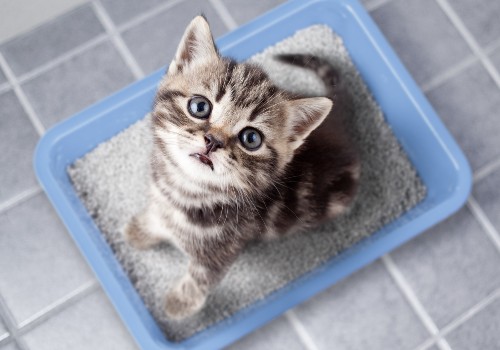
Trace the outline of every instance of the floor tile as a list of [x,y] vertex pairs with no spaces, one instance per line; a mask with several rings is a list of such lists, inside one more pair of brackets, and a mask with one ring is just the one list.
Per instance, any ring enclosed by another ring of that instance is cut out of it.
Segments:
[[434,0],[407,0],[405,1],[392,1],[378,8],[372,12],[372,16],[416,81],[420,84],[427,82],[439,73],[460,61],[471,53],[466,44]]
[[36,186],[36,182],[32,166],[32,155],[39,137],[20,104],[15,94],[10,90],[0,95],[0,148],[3,152],[0,152],[0,203],[14,196],[22,191]]
[[479,349],[484,350],[496,350],[500,349],[500,299],[498,299],[463,324],[457,328],[446,337],[452,349],[457,350]]
[[49,71],[22,85],[23,89],[46,128],[112,93],[134,81],[132,74],[113,45],[109,42],[105,42],[69,60]]
[[302,344],[297,334],[292,327],[287,319],[283,316],[282,316],[269,324],[245,337],[227,348],[227,350],[248,350],[261,349],[284,350],[305,350],[305,348]]
[[353,275],[344,281],[295,309],[297,315],[320,349],[331,349],[333,343],[337,349],[413,349],[428,338],[428,334],[381,263],[378,261]]
[[474,197],[480,205],[498,232],[500,232],[500,211],[500,169],[498,169],[493,173],[489,175],[489,176],[482,180],[474,186],[473,193]]
[[21,322],[50,304],[58,300],[94,278],[62,224],[43,193],[39,194],[0,215],[0,292],[17,321]]
[[500,256],[468,209],[463,209],[451,218],[425,233],[391,254],[395,262],[438,327],[442,327],[467,310],[494,290],[500,287],[500,275],[497,270],[500,265]]
[[157,69],[170,63],[174,55],[180,40],[189,22],[198,14],[204,13],[208,20],[215,38],[226,32],[226,28],[213,8],[207,0],[191,0],[181,2],[168,10],[160,13],[156,16],[126,31],[122,34],[123,38],[145,72],[149,73]]
[[10,342],[5,345],[0,345],[0,349],[3,350],[19,350],[19,349],[14,342]]
[[101,0],[101,2],[104,7],[116,25],[120,25],[149,10],[153,9],[159,5],[171,2],[175,2],[175,0]]
[[3,336],[8,333],[7,329],[1,318],[0,319],[0,340],[2,337]]
[[0,69],[0,84],[6,83],[7,81],[7,80],[3,72]]
[[500,38],[500,21],[498,20],[500,16],[500,2],[493,0],[447,0],[458,14],[466,26],[481,45],[487,45]]
[[137,349],[137,347],[103,292],[99,290],[61,312],[27,334],[23,338],[30,349],[43,350],[64,350],[68,349],[77,350],[97,349],[116,350],[120,350]]
[[448,128],[455,137],[467,156],[472,167],[475,171],[500,155],[500,140],[498,136],[500,132],[500,120],[497,115],[500,108],[500,91],[485,69],[478,63],[441,85],[428,92],[427,96]]
[[0,43],[22,34],[44,23],[65,13],[70,10],[76,8],[87,0],[45,0],[41,2],[29,0],[18,0],[14,1],[6,0],[0,0],[0,8],[2,8],[2,19],[0,22]]
[[100,23],[89,5],[84,5],[37,28],[13,39],[0,46],[0,50],[4,55],[10,67],[17,76],[21,75],[55,58],[77,46],[82,44],[104,31]]
[[241,0],[222,0],[230,12],[232,16],[238,24],[242,24],[247,22],[264,13],[272,9],[277,6],[286,2],[286,0],[253,1]]
[[493,64],[498,72],[500,72],[500,48],[497,48],[490,56],[490,58],[493,63]]

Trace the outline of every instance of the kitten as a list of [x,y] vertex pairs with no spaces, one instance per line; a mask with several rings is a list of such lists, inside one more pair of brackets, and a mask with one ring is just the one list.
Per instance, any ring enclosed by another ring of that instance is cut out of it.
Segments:
[[152,129],[154,144],[151,162],[152,180],[149,205],[131,220],[125,229],[125,238],[136,248],[147,249],[162,241],[168,241],[186,253],[190,259],[188,271],[166,295],[165,311],[172,319],[182,319],[195,313],[202,308],[208,295],[221,280],[247,243],[306,230],[345,212],[356,194],[360,169],[356,150],[342,128],[342,119],[351,117],[352,111],[349,96],[343,91],[342,83],[333,68],[323,60],[309,55],[281,55],[276,59],[315,71],[325,83],[328,97],[299,98],[275,86],[262,69],[255,65],[242,63],[220,56],[216,48],[207,21],[199,15],[188,26],[166,75],[159,85],[152,114]]

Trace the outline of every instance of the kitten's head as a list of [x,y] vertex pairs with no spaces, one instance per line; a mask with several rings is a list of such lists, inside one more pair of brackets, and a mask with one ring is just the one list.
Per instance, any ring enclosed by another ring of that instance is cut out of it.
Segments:
[[274,85],[263,70],[255,65],[240,63],[220,56],[216,48],[207,21],[199,15],[188,26],[166,75],[158,89],[153,115],[153,126],[155,141],[176,171],[185,178],[187,187],[190,180],[200,184],[209,184],[223,189],[234,188],[247,193],[257,189],[266,190],[283,171],[305,139],[324,119],[332,107],[332,101],[322,97],[297,99]]

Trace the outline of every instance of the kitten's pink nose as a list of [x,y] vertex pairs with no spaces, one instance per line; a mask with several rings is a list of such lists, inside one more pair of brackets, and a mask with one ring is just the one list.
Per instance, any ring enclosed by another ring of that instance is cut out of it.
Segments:
[[215,152],[218,148],[222,148],[224,146],[223,142],[219,140],[211,134],[206,134],[204,137],[206,144],[206,150],[205,154],[207,155],[212,152]]

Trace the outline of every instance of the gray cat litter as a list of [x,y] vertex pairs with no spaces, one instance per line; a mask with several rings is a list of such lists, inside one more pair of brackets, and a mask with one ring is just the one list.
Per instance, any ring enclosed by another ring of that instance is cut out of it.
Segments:
[[322,84],[313,73],[274,61],[273,55],[279,53],[311,53],[329,60],[339,71],[348,84],[354,97],[356,116],[347,126],[356,141],[361,154],[362,167],[361,186],[356,202],[348,215],[306,234],[291,236],[278,241],[257,243],[248,247],[231,268],[229,273],[208,299],[206,307],[198,314],[183,321],[170,321],[164,316],[162,307],[166,290],[186,271],[187,259],[180,252],[165,244],[148,251],[136,251],[125,242],[120,231],[127,221],[146,204],[150,177],[148,164],[151,142],[148,116],[136,123],[75,162],[68,171],[77,192],[155,319],[169,340],[181,341],[267,296],[297,278],[321,265],[339,253],[397,218],[424,199],[426,191],[415,170],[386,123],[380,110],[356,71],[339,37],[326,26],[317,25],[304,29],[249,59],[262,64],[273,80],[290,91],[310,95],[323,94]]

